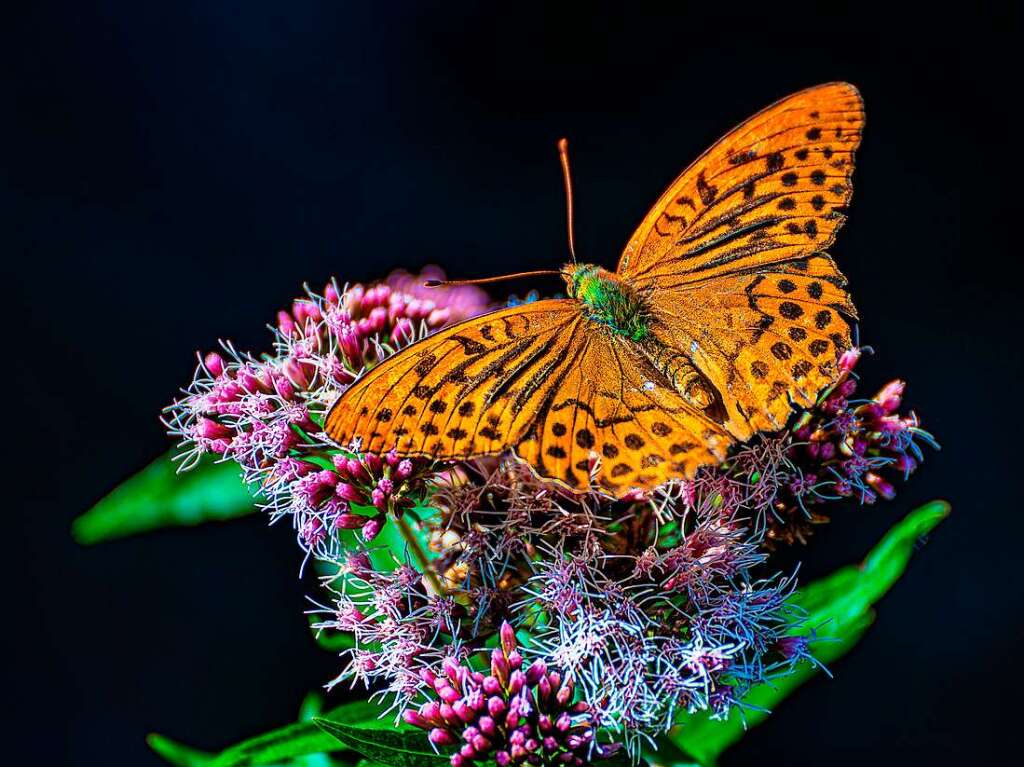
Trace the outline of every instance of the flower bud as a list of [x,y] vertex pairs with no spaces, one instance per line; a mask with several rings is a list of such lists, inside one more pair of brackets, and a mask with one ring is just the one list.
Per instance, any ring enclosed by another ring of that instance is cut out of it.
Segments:
[[367,542],[372,541],[380,532],[383,526],[383,522],[382,518],[378,517],[370,520],[363,526],[362,533],[363,539]]

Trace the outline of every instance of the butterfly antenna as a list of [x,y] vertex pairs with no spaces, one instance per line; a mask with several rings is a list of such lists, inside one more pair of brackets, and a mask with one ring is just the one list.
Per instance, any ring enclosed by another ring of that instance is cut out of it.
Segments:
[[422,284],[426,287],[432,288],[439,287],[485,284],[515,279],[525,277],[545,275],[560,275],[563,273],[559,270],[537,270],[485,278],[462,280],[427,280]]
[[576,264],[574,226],[574,202],[570,167],[568,151],[568,142],[567,138],[561,138],[557,144],[562,171],[566,197],[568,246],[572,262]]

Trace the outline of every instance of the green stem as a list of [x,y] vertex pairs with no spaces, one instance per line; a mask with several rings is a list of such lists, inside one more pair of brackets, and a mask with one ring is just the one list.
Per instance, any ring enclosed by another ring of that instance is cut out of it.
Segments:
[[395,515],[394,521],[426,578],[436,594],[443,595],[444,591],[442,585],[416,535],[404,517]]

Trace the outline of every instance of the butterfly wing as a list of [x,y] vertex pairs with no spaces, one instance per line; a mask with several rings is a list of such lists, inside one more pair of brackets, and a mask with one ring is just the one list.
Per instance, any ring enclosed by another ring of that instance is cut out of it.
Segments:
[[583,319],[581,347],[573,351],[572,362],[545,384],[533,432],[515,446],[516,453],[543,476],[556,478],[572,489],[584,489],[593,482],[601,489],[620,498],[634,488],[649,490],[672,478],[692,477],[699,466],[723,460],[732,437],[720,426],[685,401],[669,382],[635,346],[603,325]]
[[851,173],[864,122],[863,104],[855,87],[846,83],[831,83],[799,92],[765,109],[723,137],[673,182],[638,228],[623,252],[618,272],[650,298],[654,333],[666,347],[684,352],[718,394],[726,410],[722,422],[735,437],[745,439],[755,432],[782,427],[790,411],[790,400],[807,407],[821,388],[836,379],[838,355],[850,347],[850,331],[844,316],[856,317],[844,278],[830,258],[820,252],[833,242],[852,193]]
[[723,456],[731,437],[686,403],[643,356],[603,326],[584,317],[576,300],[543,300],[499,311],[455,325],[403,350],[359,378],[330,409],[324,430],[338,444],[348,444],[358,437],[362,450],[455,460],[512,450],[542,477],[555,479],[576,491],[590,486],[592,461],[601,456],[595,479],[605,490],[621,496],[634,487],[648,488]]
[[864,121],[863,103],[855,87],[844,82],[814,87],[786,98],[758,113],[719,140],[671,184],[641,223],[624,250],[617,270],[639,286],[660,283],[658,287],[686,284],[800,257],[827,248],[845,218],[843,213],[852,193],[853,153],[859,145]]

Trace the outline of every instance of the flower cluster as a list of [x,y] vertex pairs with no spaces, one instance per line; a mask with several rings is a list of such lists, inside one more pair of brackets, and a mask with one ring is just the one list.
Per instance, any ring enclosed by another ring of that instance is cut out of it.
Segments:
[[913,414],[900,414],[904,384],[894,380],[871,399],[856,399],[859,349],[842,356],[839,380],[787,428],[735,447],[721,464],[703,469],[692,479],[672,481],[652,492],[614,501],[596,492],[575,494],[545,482],[509,455],[444,464],[334,445],[321,433],[326,410],[360,374],[410,342],[489,308],[487,297],[474,287],[422,288],[422,279],[442,277],[435,271],[416,276],[401,272],[380,283],[340,290],[330,282],[321,295],[310,292],[277,317],[273,353],[257,357],[237,353],[230,344],[202,358],[194,382],[168,411],[168,427],[183,443],[185,468],[207,455],[237,462],[273,519],[291,517],[300,545],[316,562],[325,593],[316,604],[314,630],[348,637],[341,674],[329,684],[360,683],[388,698],[409,723],[428,730],[430,743],[449,754],[455,767],[478,762],[583,765],[612,753],[614,739],[635,754],[647,740],[699,710],[721,719],[742,708],[748,690],[813,660],[808,649],[810,631],[789,599],[796,581],[767,569],[773,547],[806,539],[813,523],[826,520],[827,504],[845,500],[867,504],[893,497],[893,482],[910,475],[933,440]]
[[575,700],[573,681],[548,667],[544,660],[538,658],[524,670],[524,661],[511,625],[505,621],[499,629],[500,645],[491,651],[489,675],[449,656],[442,662],[440,675],[426,668],[421,674],[429,700],[417,710],[407,709],[403,716],[407,723],[429,731],[429,741],[437,746],[460,746],[451,758],[452,767],[464,767],[478,761],[493,761],[500,767],[516,764],[581,766],[595,759],[609,756],[618,749],[615,745],[601,746],[597,740],[597,720],[588,703]]
[[277,314],[273,354],[257,357],[237,352],[230,343],[222,343],[223,351],[203,355],[193,380],[182,397],[167,409],[166,423],[171,434],[182,439],[182,469],[192,468],[206,454],[238,462],[247,481],[256,486],[273,520],[290,515],[302,545],[311,551],[325,545],[333,552],[333,530],[360,528],[368,541],[378,533],[388,512],[401,512],[423,494],[423,483],[429,475],[429,463],[361,453],[356,445],[340,450],[321,435],[324,414],[335,398],[365,370],[401,348],[450,323],[460,321],[488,309],[487,294],[472,286],[423,289],[423,280],[444,278],[437,268],[427,268],[419,277],[398,271],[382,283],[341,289],[330,281],[320,295],[311,291]]

